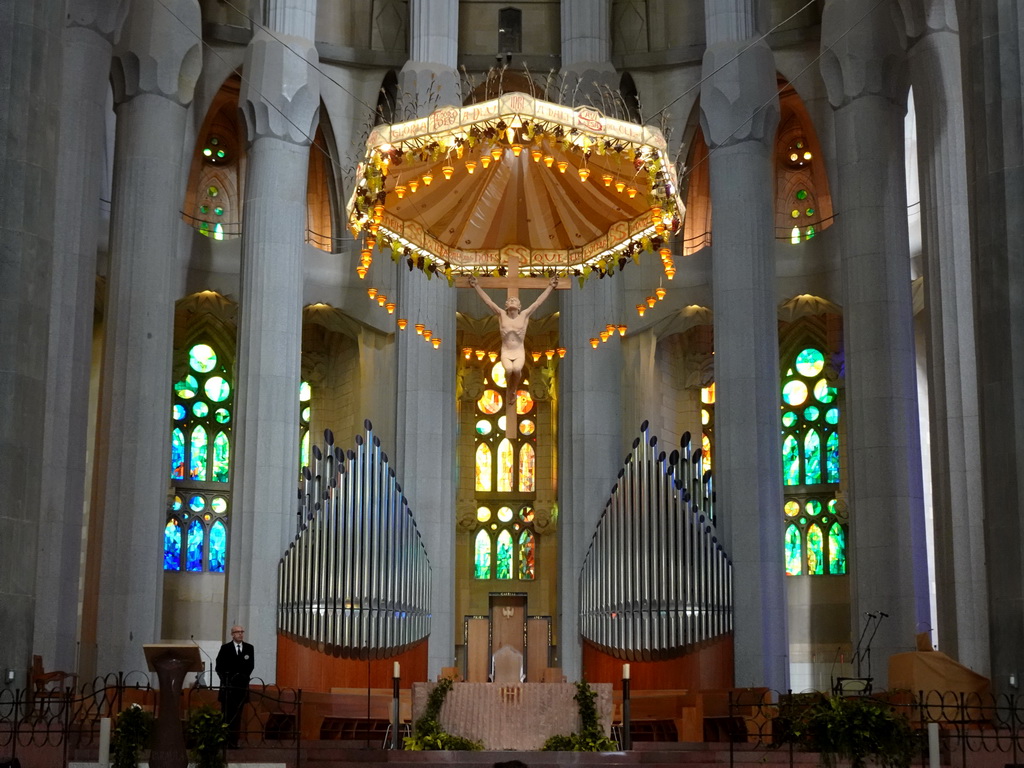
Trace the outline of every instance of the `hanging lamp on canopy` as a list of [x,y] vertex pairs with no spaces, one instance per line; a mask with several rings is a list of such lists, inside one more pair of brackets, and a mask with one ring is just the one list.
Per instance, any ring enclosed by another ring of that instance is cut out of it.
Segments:
[[[668,156],[665,138],[657,128],[609,118],[589,107],[572,109],[520,93],[507,93],[494,100],[463,107],[444,107],[421,119],[376,127],[368,138],[364,160],[357,167],[356,186],[346,209],[352,234],[378,238],[378,245],[391,248],[395,261],[405,258],[411,267],[447,277],[502,274],[511,261],[521,276],[577,276],[582,281],[592,274],[611,275],[646,251],[658,252],[679,228],[683,212],[675,169]],[[434,181],[410,195],[407,191],[426,177]],[[541,156],[554,158],[554,165],[534,161]],[[586,183],[591,173],[605,183]]]

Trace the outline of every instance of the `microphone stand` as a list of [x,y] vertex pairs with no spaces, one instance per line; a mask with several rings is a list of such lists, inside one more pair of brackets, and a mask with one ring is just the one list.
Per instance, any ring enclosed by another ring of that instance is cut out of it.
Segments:
[[881,613],[873,617],[876,619],[873,630],[870,636],[869,636],[865,651],[867,658],[868,677],[871,678],[871,659],[870,648],[874,637],[882,620],[888,616],[886,613]]
[[861,671],[861,667],[863,656],[861,649],[861,645],[869,627],[870,627],[872,620],[876,618],[876,614],[868,613],[866,615],[868,619],[865,623],[863,627],[855,649],[854,658],[856,660],[857,668],[857,676],[858,678],[862,677]]
[[[212,682],[213,662],[209,655],[194,639],[194,635],[190,635],[191,642],[196,646],[204,657],[210,661],[209,667],[206,666],[206,662],[203,663],[203,669],[197,674],[195,685],[196,688],[213,687]],[[207,668],[209,668],[211,673],[211,678],[209,686],[205,682],[205,676]]]

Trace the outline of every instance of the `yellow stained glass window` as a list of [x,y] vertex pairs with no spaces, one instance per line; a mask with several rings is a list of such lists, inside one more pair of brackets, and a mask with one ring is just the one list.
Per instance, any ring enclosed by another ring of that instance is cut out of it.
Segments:
[[511,441],[506,438],[500,442],[497,450],[498,456],[498,465],[497,492],[511,492],[513,487],[514,453]]
[[476,453],[476,483],[475,487],[476,491],[482,491],[487,492],[491,490],[492,467],[492,458],[490,449],[487,444],[482,443],[478,445]]
[[533,492],[535,489],[535,451],[532,445],[528,443],[522,446],[520,450],[519,471],[519,490],[523,492]]

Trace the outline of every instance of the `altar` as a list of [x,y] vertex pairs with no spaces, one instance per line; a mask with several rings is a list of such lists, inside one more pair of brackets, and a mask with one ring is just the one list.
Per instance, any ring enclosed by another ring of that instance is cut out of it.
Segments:
[[[481,742],[486,750],[540,750],[547,739],[555,735],[567,735],[580,729],[578,705],[574,699],[577,687],[571,683],[455,683],[446,698],[439,717],[441,725],[447,732]],[[603,733],[610,735],[612,720],[612,685],[605,683],[590,685],[596,696],[595,703]],[[437,683],[414,683],[412,687],[412,714],[414,722],[424,711],[429,693]]]

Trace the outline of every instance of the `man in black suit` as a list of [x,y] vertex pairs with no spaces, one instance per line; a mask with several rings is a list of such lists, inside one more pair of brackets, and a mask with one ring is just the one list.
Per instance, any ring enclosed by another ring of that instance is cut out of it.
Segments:
[[229,735],[229,748],[237,748],[242,721],[241,713],[248,699],[250,678],[254,668],[254,648],[251,644],[244,642],[244,628],[236,625],[231,628],[232,641],[222,645],[217,656],[215,666],[220,682],[220,689],[218,695],[225,721],[228,725]]

